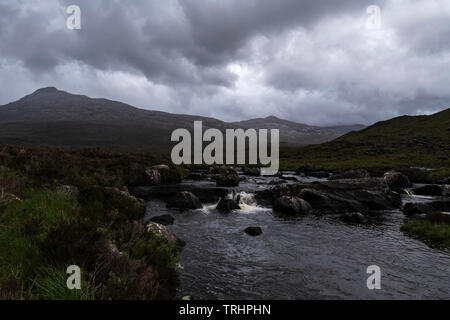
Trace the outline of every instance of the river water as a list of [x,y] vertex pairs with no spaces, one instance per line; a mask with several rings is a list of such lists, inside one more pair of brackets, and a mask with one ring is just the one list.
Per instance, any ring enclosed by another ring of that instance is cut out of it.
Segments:
[[[216,211],[214,203],[205,205],[202,209],[180,212],[165,208],[165,203],[159,200],[150,200],[147,204],[147,218],[170,213],[176,220],[168,228],[187,243],[181,254],[179,271],[181,284],[178,296],[189,295],[196,299],[450,299],[450,252],[431,248],[424,243],[406,236],[400,231],[400,227],[407,218],[399,211],[387,211],[372,219],[368,225],[347,224],[340,221],[337,216],[320,216],[310,215],[293,219],[280,218],[269,208],[258,207],[253,199],[252,191],[267,188],[270,178],[249,178],[229,196],[240,195],[241,209],[229,214],[222,214]],[[368,276],[366,268],[374,264],[381,268],[381,290],[368,290],[366,283]],[[263,234],[257,237],[248,236],[243,230],[250,226],[262,227]],[[428,201],[421,198],[405,197],[404,201]],[[185,182],[185,184],[212,185],[207,182]]]

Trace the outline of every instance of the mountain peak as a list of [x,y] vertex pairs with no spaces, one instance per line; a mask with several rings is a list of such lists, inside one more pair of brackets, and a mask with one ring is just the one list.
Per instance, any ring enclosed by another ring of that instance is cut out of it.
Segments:
[[55,87],[43,87],[45,88],[41,88],[35,91],[33,94],[45,93],[49,93],[58,92],[59,90]]

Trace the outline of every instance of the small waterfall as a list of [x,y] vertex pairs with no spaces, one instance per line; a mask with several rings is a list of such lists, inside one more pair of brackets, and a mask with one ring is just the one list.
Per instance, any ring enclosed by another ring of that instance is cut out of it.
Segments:
[[[245,191],[237,192],[233,190],[224,198],[231,199],[237,202],[240,208],[239,212],[246,213],[261,211],[266,211],[270,209],[258,206],[257,202],[253,193],[243,192]],[[206,214],[213,212],[216,208],[218,203],[210,205],[204,205],[201,211]]]
[[414,196],[415,195],[412,189],[408,188],[406,188],[405,191],[406,194],[410,196]]
[[239,192],[235,197],[234,199],[241,205],[257,206],[256,199],[255,201],[254,194],[245,192]]
[[238,202],[239,205],[241,209],[241,211],[246,212],[251,212],[267,210],[265,208],[259,207],[255,199],[254,193],[250,193],[242,191],[241,192],[235,193],[232,198],[233,199]]

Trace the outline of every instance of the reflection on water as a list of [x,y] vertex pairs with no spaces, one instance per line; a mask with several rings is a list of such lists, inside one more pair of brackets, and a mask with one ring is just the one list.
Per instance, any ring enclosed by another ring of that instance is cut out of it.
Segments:
[[[294,219],[287,219],[276,216],[271,209],[258,207],[250,190],[257,189],[262,178],[251,178],[228,196],[239,201],[241,209],[228,214],[221,214],[215,210],[216,203],[206,205],[201,209],[182,212],[166,209],[164,202],[153,200],[148,202],[148,217],[169,213],[175,217],[175,223],[168,228],[188,243],[181,254],[180,282],[180,295],[190,295],[198,299],[408,299],[450,299],[450,253],[427,247],[421,242],[406,236],[399,230],[406,217],[399,211],[385,212],[366,226],[344,224],[335,216],[318,216],[310,215]],[[373,291],[366,289],[366,269],[370,265],[381,266],[382,277],[381,282],[382,289]],[[249,226],[260,226],[264,232],[260,237],[250,237],[242,231]],[[411,196],[405,196],[404,201],[429,201]]]

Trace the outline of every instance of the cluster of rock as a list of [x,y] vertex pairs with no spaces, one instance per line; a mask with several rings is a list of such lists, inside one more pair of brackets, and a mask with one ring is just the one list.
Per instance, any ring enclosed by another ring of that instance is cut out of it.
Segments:
[[[299,181],[295,176],[286,176],[280,173],[277,177],[268,184],[275,185],[270,189],[255,192],[259,204],[272,206],[273,210],[278,213],[289,216],[305,215],[310,213],[319,214],[340,214],[343,221],[353,223],[366,223],[369,217],[374,211],[398,209],[402,207],[401,194],[405,188],[409,188],[412,184],[407,176],[397,171],[389,171],[379,178],[372,178],[366,169],[354,169],[332,174],[319,170],[314,164],[304,164],[296,170],[297,175],[321,178],[328,178],[328,181],[285,184],[288,180]],[[186,178],[193,180],[213,180],[218,188],[236,187],[245,177],[239,175],[236,169],[226,166],[215,166],[192,172]],[[167,207],[180,210],[197,209],[202,208],[201,201],[192,191],[182,191],[167,200]],[[402,208],[406,215],[428,213],[434,210],[449,211],[446,203],[436,202],[432,204],[408,204]],[[418,195],[443,196],[450,194],[448,187],[439,185],[428,185],[411,190]],[[227,190],[218,197],[217,210],[222,213],[228,213],[240,208],[239,201],[225,197]],[[159,184],[161,172],[168,170],[168,166],[157,166],[147,169],[147,176],[150,183]],[[253,167],[242,167],[242,173],[247,176],[258,176],[262,173],[259,168]],[[152,218],[152,221],[166,225],[173,223],[173,217],[166,215]],[[250,235],[260,235],[258,227],[252,227],[244,231]]]
[[[383,178],[371,178],[368,172],[364,170],[351,170],[341,174],[332,176],[329,181],[317,182],[306,184],[285,184],[276,186],[270,189],[257,192],[256,196],[259,202],[273,207],[274,211],[289,216],[312,213],[321,214],[335,213],[343,214],[342,220],[352,222],[366,222],[369,214],[374,211],[400,208],[402,204],[401,197],[398,191],[402,188],[410,186],[409,178],[400,173],[392,171],[386,173]],[[303,172],[315,170],[312,166],[306,166],[302,168]]]

